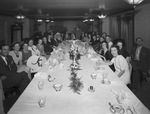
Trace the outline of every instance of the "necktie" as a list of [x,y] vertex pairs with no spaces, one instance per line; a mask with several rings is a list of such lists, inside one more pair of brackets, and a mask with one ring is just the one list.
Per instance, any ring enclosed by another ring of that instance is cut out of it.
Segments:
[[5,59],[6,59],[8,68],[11,70],[10,64],[8,58],[6,56]]

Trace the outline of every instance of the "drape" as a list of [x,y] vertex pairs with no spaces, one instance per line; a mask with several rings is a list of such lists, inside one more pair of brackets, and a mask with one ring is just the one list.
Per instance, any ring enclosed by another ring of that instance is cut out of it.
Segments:
[[110,25],[111,37],[114,39],[112,40],[118,39],[116,38],[123,39],[125,41],[126,45],[125,49],[126,47],[126,49],[129,53],[131,52],[131,48],[133,43],[133,26],[132,26],[133,24],[132,15],[118,15],[120,16],[116,16],[109,18],[111,19],[110,23],[111,21]]
[[117,38],[119,38],[119,30],[118,17],[111,17],[110,20],[110,30],[111,36],[113,40]]

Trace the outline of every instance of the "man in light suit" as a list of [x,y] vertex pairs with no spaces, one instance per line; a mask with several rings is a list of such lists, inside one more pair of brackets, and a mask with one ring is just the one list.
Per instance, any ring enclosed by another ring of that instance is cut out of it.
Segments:
[[3,45],[1,46],[0,61],[0,78],[2,79],[2,83],[4,91],[8,91],[9,90],[13,87],[18,87],[20,94],[22,93],[29,83],[30,81],[26,72],[22,72],[18,73],[17,71],[17,67],[13,60],[11,56],[8,55],[9,51],[9,46],[7,45]]
[[132,79],[132,88],[134,92],[136,91],[137,87],[140,82],[140,80],[142,77],[143,75],[144,77],[147,76],[148,73],[150,73],[150,50],[147,48],[143,46],[143,39],[139,37],[136,40],[136,45],[137,46],[133,47],[132,52],[132,60],[131,62],[133,70]]

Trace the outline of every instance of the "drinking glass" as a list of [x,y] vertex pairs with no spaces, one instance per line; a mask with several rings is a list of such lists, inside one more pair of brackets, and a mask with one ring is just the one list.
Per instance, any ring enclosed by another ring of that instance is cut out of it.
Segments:
[[44,108],[46,103],[46,96],[42,95],[44,96],[40,96],[39,99],[38,103],[40,107],[40,108]]
[[38,82],[38,86],[39,90],[43,90],[44,86],[44,81],[43,80]]
[[103,79],[106,79],[108,75],[107,71],[106,73],[105,71],[102,75]]

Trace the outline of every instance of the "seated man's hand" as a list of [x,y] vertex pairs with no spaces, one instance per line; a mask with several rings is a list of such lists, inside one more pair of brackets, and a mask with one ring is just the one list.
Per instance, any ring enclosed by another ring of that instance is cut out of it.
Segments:
[[2,80],[4,80],[8,77],[4,76],[1,76],[0,79]]

